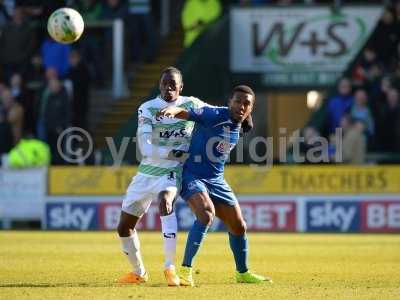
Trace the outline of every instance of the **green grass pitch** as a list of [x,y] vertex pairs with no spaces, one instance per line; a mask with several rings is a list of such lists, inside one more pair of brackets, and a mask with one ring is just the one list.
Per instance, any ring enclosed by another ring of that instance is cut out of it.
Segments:
[[[115,279],[129,270],[128,262],[120,250],[119,241],[115,232],[24,232],[0,231],[0,299],[201,299],[391,299],[400,299],[400,235],[345,235],[323,234],[249,234],[250,246],[250,265],[252,270],[272,277],[275,284],[251,285],[234,283],[234,263],[228,244],[227,234],[210,232],[195,263],[195,275],[196,287],[166,287],[162,272],[162,239],[160,233],[139,232],[145,264],[150,275],[150,282],[140,286],[119,286],[113,283]],[[179,237],[178,252],[178,261],[181,261],[186,234],[181,233]]]

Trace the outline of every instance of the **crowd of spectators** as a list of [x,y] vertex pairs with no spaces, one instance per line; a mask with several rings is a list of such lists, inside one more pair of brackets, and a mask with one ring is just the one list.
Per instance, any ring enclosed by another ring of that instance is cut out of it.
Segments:
[[[400,78],[400,1],[387,8],[381,18],[370,40],[358,59],[357,59],[349,77],[343,78],[338,81],[336,92],[328,98],[326,121],[320,133],[313,127],[316,136],[323,134],[331,138],[338,128],[342,129],[343,153],[343,161],[350,163],[364,163],[366,159],[366,152],[393,153],[400,153],[400,104],[399,100]],[[335,142],[331,142],[332,148],[335,149]]]
[[57,8],[67,6],[75,8],[81,13],[86,24],[121,18],[125,20],[127,31],[127,40],[130,44],[128,58],[133,63],[144,61],[153,62],[156,54],[157,37],[152,10],[152,0],[69,0],[65,1],[43,0],[0,0],[0,155],[9,152],[22,138],[27,136],[39,138],[49,144],[53,157],[52,162],[56,164],[62,163],[56,147],[58,134],[71,125],[88,129],[87,117],[89,108],[90,85],[104,86],[106,72],[104,63],[105,45],[111,45],[111,28],[98,32],[94,29],[92,34],[83,35],[79,41],[71,46],[57,43],[48,37],[45,29],[48,17]]

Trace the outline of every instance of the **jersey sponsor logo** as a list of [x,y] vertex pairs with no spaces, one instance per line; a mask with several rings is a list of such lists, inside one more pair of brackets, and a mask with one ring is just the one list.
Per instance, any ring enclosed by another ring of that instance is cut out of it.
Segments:
[[234,143],[230,143],[226,141],[221,141],[217,144],[216,149],[217,151],[222,154],[229,154],[231,150],[235,147],[235,145]]
[[197,108],[193,109],[193,110],[196,115],[202,115],[204,111],[204,109],[202,108]]
[[187,132],[184,128],[177,130],[170,130],[160,131],[159,136],[161,138],[172,138],[170,137],[176,138],[185,137],[187,136]]

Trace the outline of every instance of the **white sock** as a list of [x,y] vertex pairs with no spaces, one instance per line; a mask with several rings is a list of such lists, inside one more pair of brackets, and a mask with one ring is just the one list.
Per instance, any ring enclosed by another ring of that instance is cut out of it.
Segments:
[[128,259],[133,269],[133,272],[137,274],[138,275],[142,276],[146,273],[144,266],[140,251],[140,244],[138,236],[136,229],[133,234],[129,237],[120,237],[120,238],[122,245],[122,249],[125,254],[127,254]]
[[169,268],[174,265],[176,254],[177,232],[177,219],[174,211],[172,214],[165,216],[160,216],[163,236],[164,242],[165,267],[165,268]]

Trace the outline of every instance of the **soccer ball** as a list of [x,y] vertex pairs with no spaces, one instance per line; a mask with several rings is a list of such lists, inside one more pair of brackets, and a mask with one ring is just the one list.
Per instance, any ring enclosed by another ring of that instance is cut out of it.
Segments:
[[47,28],[49,35],[56,41],[60,43],[67,44],[73,43],[79,39],[83,32],[84,28],[84,23],[82,18],[80,14],[76,10],[69,8],[60,8],[53,12],[48,19]]

